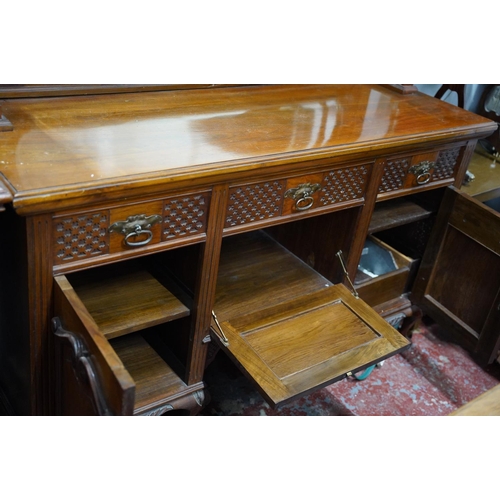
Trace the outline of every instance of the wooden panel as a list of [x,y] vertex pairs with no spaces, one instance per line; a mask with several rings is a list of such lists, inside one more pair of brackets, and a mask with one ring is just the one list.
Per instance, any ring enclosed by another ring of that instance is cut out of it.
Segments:
[[374,331],[366,325],[343,303],[339,301],[312,310],[307,314],[302,314],[289,318],[265,328],[247,332],[243,335],[244,339],[262,360],[266,364],[272,367],[277,376],[282,379],[296,373],[307,369],[312,365],[316,365],[355,347],[366,344],[379,338]]
[[206,233],[207,227],[207,216],[210,203],[210,192],[203,193],[184,194],[166,199],[164,204],[163,221],[163,240],[168,241],[180,238]]
[[136,392],[134,410],[134,414],[150,413],[156,410],[155,414],[163,413],[177,409],[178,402],[187,396],[203,389],[202,383],[195,386],[188,387],[140,334],[135,334],[112,340],[111,345],[136,383]]
[[451,179],[455,178],[458,170],[461,151],[461,147],[456,147],[448,149],[439,152],[436,161],[436,167],[433,172],[432,179],[434,181],[438,180]]
[[229,346],[221,346],[249,377],[256,382],[263,395],[272,406],[279,405],[345,377],[347,373],[363,369],[399,352],[409,346],[409,342],[359,299],[355,299],[342,285],[336,285],[315,294],[298,299],[288,307],[283,306],[260,311],[254,328],[245,326],[245,320],[222,321],[221,326],[229,342]]
[[282,247],[260,233],[229,238],[234,241],[224,245],[217,290],[215,308],[223,331],[230,343],[224,346],[217,335],[217,326],[213,324],[214,338],[249,378],[256,382],[263,395],[272,406],[281,404],[346,376],[347,372],[360,370],[407,348],[410,343],[361,300],[357,299],[341,285],[333,285]]
[[355,285],[357,291],[361,299],[371,306],[376,306],[402,295],[406,290],[406,286],[408,282],[409,274],[409,268],[407,267],[379,277],[371,279],[367,282]]
[[324,277],[314,271],[281,246],[274,244],[273,240],[263,233],[259,232],[229,237],[224,240],[217,283],[215,307],[219,318],[223,320],[244,315],[250,311],[255,311],[289,301],[298,296],[300,297],[323,288],[330,284]]
[[460,231],[468,235],[478,243],[486,247],[491,251],[500,256],[500,214],[497,212],[477,202],[471,203],[469,198],[464,197],[457,197],[449,222]]
[[[87,394],[95,404],[96,399],[101,399],[103,405],[96,405],[101,408],[102,414],[123,415],[132,415],[135,393],[135,384],[115,352],[100,331],[92,318],[68,281],[64,276],[54,277],[54,313],[59,318],[62,328],[72,336],[65,341],[65,346],[72,346],[79,342],[83,342],[84,348],[83,356],[72,359],[73,369],[68,368],[68,360],[64,357],[54,359],[59,373],[56,395],[59,400],[57,406],[58,412],[65,415],[82,415],[82,400]],[[75,373],[81,372],[83,364],[82,358],[93,363],[92,376],[88,373],[84,378],[76,377]],[[90,378],[95,380],[97,387],[96,391],[91,390]],[[99,410],[95,407],[91,408],[87,407],[93,413]],[[79,353],[73,351],[72,356]]]
[[393,158],[386,160],[384,170],[379,189],[380,194],[397,191],[404,188],[406,176],[411,164],[411,156],[399,158]]
[[500,385],[497,386],[476,398],[451,414],[450,416],[500,416]]
[[69,277],[70,281],[77,281],[74,285],[75,290],[81,300],[106,338],[110,339],[173,320],[188,316],[191,312],[175,296],[146,271],[140,270],[121,275],[94,277],[90,280],[84,281]]
[[195,281],[194,296],[194,305],[189,336],[189,344],[187,356],[185,381],[191,385],[198,383],[202,380],[206,363],[207,345],[204,340],[209,334],[219,266],[219,259],[224,223],[224,215],[227,210],[227,198],[228,192],[226,184],[214,187],[209,217],[207,241],[201,247]]
[[[370,208],[363,206],[329,213],[267,228],[264,230],[277,242],[290,251],[296,256],[331,282],[336,284],[344,279],[343,271],[336,253],[337,250],[342,250],[348,266],[351,262],[357,267],[357,260],[353,253],[353,242],[359,241],[364,244],[364,236],[359,229],[360,220],[364,220],[362,212]],[[335,253],[330,249],[336,249]]]
[[427,288],[427,294],[475,331],[479,337],[500,286],[500,258],[488,249],[451,226],[446,233],[441,251]]
[[361,298],[368,304],[373,307],[396,298],[407,292],[408,285],[412,272],[415,261],[401,253],[383,241],[371,235],[370,239],[378,245],[389,252],[392,256],[397,269],[382,275],[363,281],[359,280],[357,275],[355,282],[355,287]]
[[65,264],[84,259],[109,253],[109,210],[105,209],[98,211],[94,211],[86,213],[70,214],[62,216],[57,216],[53,218],[53,238],[54,258],[55,264]]
[[454,336],[455,340],[473,353],[479,363],[486,364],[492,362],[496,357],[500,342],[499,326],[500,320],[500,215],[467,195],[460,193],[454,188],[448,188],[418,274],[412,296],[413,300]]
[[233,187],[229,191],[229,198],[225,223],[225,227],[228,228],[270,219],[278,217],[282,214],[282,210],[285,181],[281,180],[276,180]]
[[376,207],[369,228],[369,234],[384,230],[390,229],[398,226],[425,219],[433,212],[406,198],[400,198],[379,203]]

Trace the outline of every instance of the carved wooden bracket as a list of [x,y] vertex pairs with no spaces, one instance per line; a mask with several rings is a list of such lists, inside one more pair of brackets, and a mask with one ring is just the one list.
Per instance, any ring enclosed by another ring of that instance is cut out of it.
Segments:
[[106,402],[97,371],[90,355],[82,339],[76,334],[63,329],[59,318],[53,318],[52,323],[53,333],[59,338],[66,341],[70,344],[72,356],[71,363],[74,372],[77,379],[80,384],[89,386],[92,394],[92,400],[99,416],[111,416],[113,415]]

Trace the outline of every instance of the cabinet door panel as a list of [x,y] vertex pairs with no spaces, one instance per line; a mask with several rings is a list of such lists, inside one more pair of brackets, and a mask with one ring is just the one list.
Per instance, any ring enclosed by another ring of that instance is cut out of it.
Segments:
[[133,415],[135,392],[135,384],[122,362],[99,329],[68,281],[63,275],[55,278],[54,296],[55,316],[53,323],[54,331],[58,339],[56,356],[57,412],[63,415]]
[[404,350],[411,344],[363,301],[354,297],[342,284],[334,285],[291,253],[263,234],[245,234],[224,242],[215,303],[216,317],[212,326],[213,338],[235,363],[256,385],[271,406],[278,406],[344,378],[348,373],[360,371]]
[[500,331],[500,215],[467,195],[459,192],[453,188],[449,188],[445,195],[442,206],[418,275],[413,293],[413,300],[421,306],[426,313],[453,333],[457,341],[476,355],[479,362],[486,364],[493,361],[499,348]]

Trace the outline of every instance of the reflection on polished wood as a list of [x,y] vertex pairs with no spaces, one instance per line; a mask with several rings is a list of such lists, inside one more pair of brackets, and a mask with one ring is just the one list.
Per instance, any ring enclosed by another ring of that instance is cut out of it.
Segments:
[[113,199],[123,187],[158,192],[174,180],[186,184],[196,178],[198,183],[209,183],[224,170],[224,176],[261,167],[278,172],[282,166],[311,160],[320,161],[336,156],[336,161],[356,158],[365,151],[381,152],[399,142],[401,147],[438,137],[440,141],[476,136],[482,129],[491,130],[491,122],[471,113],[463,120],[463,110],[418,94],[402,95],[380,86],[358,85],[278,85],[269,87],[221,88],[202,90],[140,93],[60,98],[4,100],[3,112],[13,124],[14,131],[0,134],[0,154],[2,171],[9,179],[16,193],[14,203],[18,210],[29,212],[29,206],[42,205],[47,210],[54,206],[54,195],[58,194],[58,208],[62,208],[61,191],[65,193],[64,205],[71,199],[85,199],[87,204],[93,197]]

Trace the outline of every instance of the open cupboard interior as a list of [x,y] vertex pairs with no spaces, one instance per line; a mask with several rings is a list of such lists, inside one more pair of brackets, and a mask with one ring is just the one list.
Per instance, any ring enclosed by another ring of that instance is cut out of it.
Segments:
[[[343,378],[349,373],[362,370],[408,347],[409,342],[355,295],[355,290],[343,284],[344,273],[339,251],[347,255],[355,238],[355,228],[361,209],[357,207],[261,229],[241,232],[223,237],[213,310],[211,336],[204,339],[206,344],[213,342],[228,355],[257,386],[270,405],[279,405]],[[122,394],[121,401],[107,401],[107,389],[98,384],[88,387],[84,408],[79,397],[76,408],[70,395],[74,386],[60,386],[59,412],[64,414],[92,412],[91,401],[101,401],[100,413],[160,414],[174,411],[179,403],[179,388],[183,386],[188,398],[194,391],[186,385],[188,365],[193,347],[189,341],[192,328],[195,289],[199,274],[204,272],[199,266],[202,243],[106,266],[55,277],[59,324],[59,338],[68,335],[68,330],[83,332],[86,344],[94,343],[107,360],[102,362],[105,368],[91,367],[96,373],[107,369],[110,381],[120,387],[120,378],[113,373],[118,367],[129,375],[128,384],[113,392]],[[202,382],[193,393],[201,398]],[[60,381],[67,381],[71,376],[59,376]],[[92,363],[99,363],[98,358],[93,354]]]

